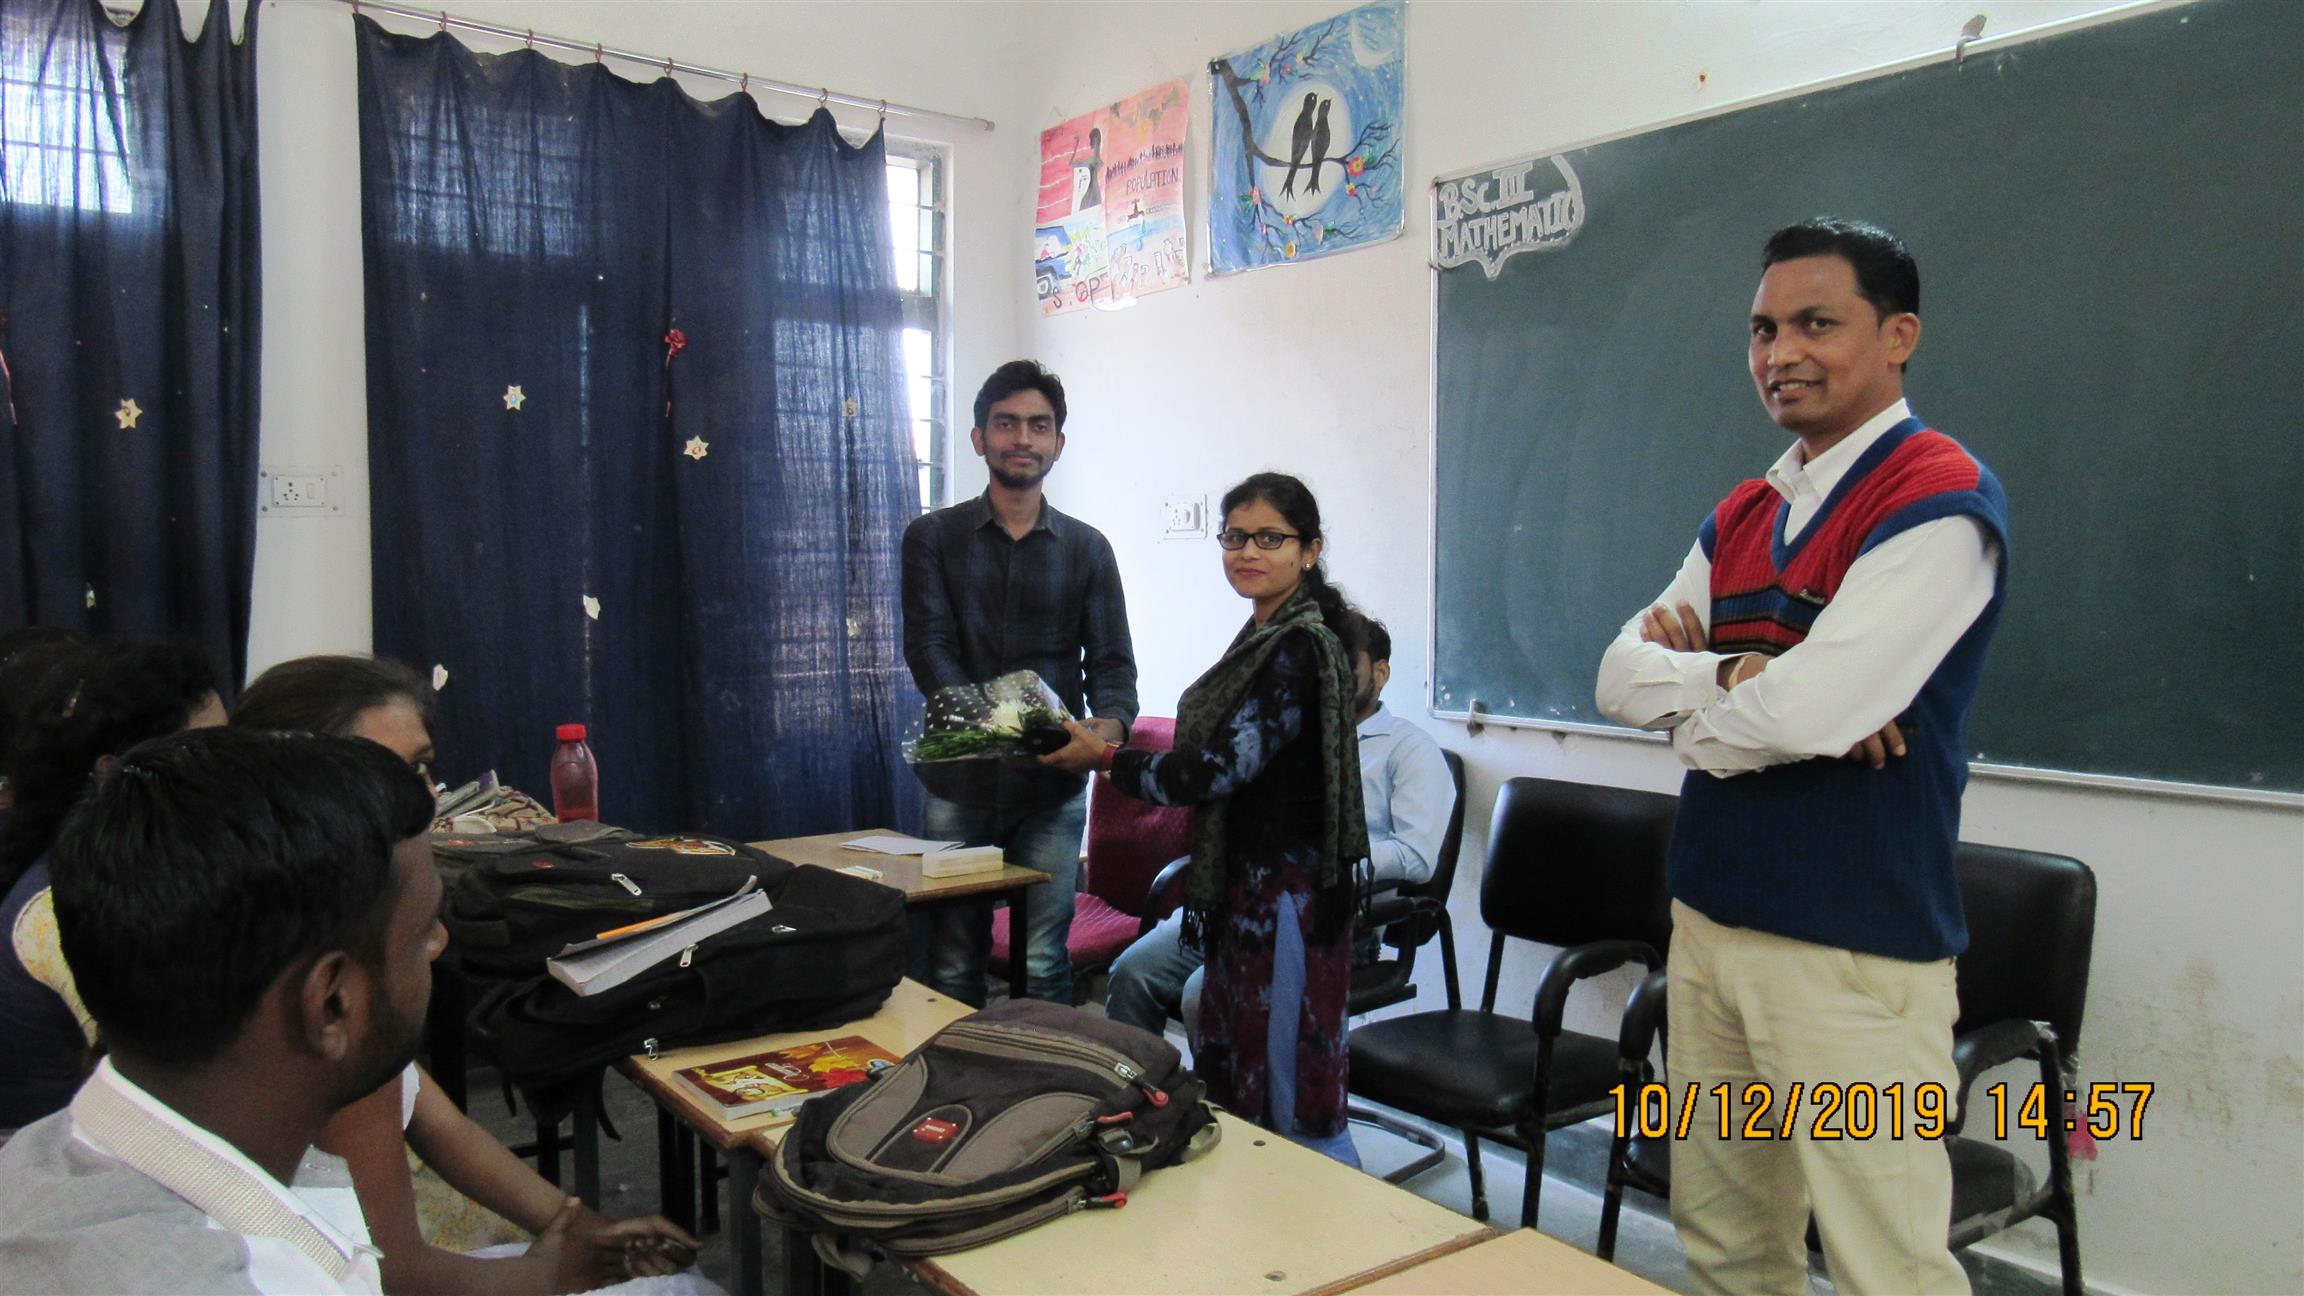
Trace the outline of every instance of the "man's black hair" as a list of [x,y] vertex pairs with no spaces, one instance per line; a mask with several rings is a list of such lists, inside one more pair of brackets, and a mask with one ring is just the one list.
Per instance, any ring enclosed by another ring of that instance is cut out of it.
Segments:
[[409,701],[429,728],[434,706],[434,691],[414,668],[392,659],[353,655],[315,655],[282,662],[267,669],[244,689],[232,713],[232,724],[243,728],[349,735],[363,712],[399,700]]
[[976,395],[973,408],[974,428],[986,429],[992,405],[1022,391],[1037,390],[1047,399],[1052,409],[1057,431],[1062,432],[1066,421],[1067,409],[1063,385],[1058,377],[1033,360],[1021,359],[1001,364],[984,382]]
[[186,732],[139,745],[73,810],[54,846],[54,899],[62,948],[84,1002],[111,1046],[163,1065],[190,1065],[211,1059],[233,1042],[283,969],[338,948],[380,965],[395,899],[393,850],[428,828],[435,805],[420,776],[386,749],[367,740],[218,728]]
[[1836,256],[1848,262],[1854,271],[1859,293],[1884,319],[1891,314],[1919,312],[1920,284],[1916,263],[1902,240],[1892,232],[1870,223],[1833,217],[1815,217],[1777,230],[1764,244],[1763,270],[1785,261],[1818,256]]
[[1365,654],[1372,665],[1389,661],[1392,648],[1391,639],[1387,628],[1379,619],[1355,609],[1354,633],[1352,639],[1346,646],[1354,654]]

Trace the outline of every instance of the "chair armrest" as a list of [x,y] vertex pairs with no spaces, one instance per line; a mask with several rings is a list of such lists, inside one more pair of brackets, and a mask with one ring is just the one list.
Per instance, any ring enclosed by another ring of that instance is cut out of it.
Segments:
[[1627,1067],[1645,1064],[1665,1018],[1667,995],[1666,973],[1660,968],[1647,973],[1635,987],[1628,998],[1619,1034],[1619,1059]]
[[1434,898],[1380,893],[1378,897],[1363,907],[1359,917],[1360,924],[1367,929],[1387,927],[1411,917],[1432,915],[1442,908]]
[[1546,966],[1537,987],[1532,1021],[1539,1035],[1548,1038],[1560,1034],[1568,994],[1576,981],[1598,976],[1635,961],[1652,970],[1663,962],[1654,949],[1640,941],[1613,940],[1587,943],[1564,950]]
[[1189,855],[1171,861],[1160,869],[1147,890],[1144,911],[1139,920],[1139,936],[1148,933],[1159,922],[1174,912],[1182,903],[1182,886],[1184,873],[1189,864]]
[[1971,1086],[1978,1077],[1994,1068],[2019,1059],[2039,1056],[2043,1046],[2054,1052],[2053,1034],[2042,1024],[2019,1019],[2004,1019],[1964,1033],[1955,1040],[1952,1054],[1958,1077],[1957,1110],[1960,1119],[1954,1130],[1964,1123]]

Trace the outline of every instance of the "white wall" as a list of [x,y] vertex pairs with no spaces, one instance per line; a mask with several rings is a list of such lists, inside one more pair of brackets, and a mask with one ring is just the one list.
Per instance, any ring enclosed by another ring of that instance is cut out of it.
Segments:
[[[1390,245],[1153,295],[1124,310],[1026,319],[1035,352],[1065,377],[1073,406],[1068,453],[1050,488],[1060,504],[1102,526],[1118,549],[1130,595],[1147,711],[1165,711],[1244,614],[1220,578],[1213,544],[1159,540],[1159,501],[1209,494],[1264,466],[1296,471],[1315,486],[1328,518],[1336,578],[1395,628],[1394,709],[1423,718],[1430,572],[1428,217],[1412,196],[1407,236]],[[2102,894],[2082,1078],[2157,1083],[2142,1142],[2111,1142],[2081,1179],[2084,1251],[2092,1284],[2108,1289],[2218,1291],[2303,1290],[2304,986],[2304,814],[1979,780],[1967,801],[1967,838],[2071,853],[2096,869]],[[1979,3],[1413,3],[1408,22],[1408,174],[1418,178],[1566,146],[1945,47]],[[1168,77],[1198,74],[1207,59],[1346,8],[1345,2],[1074,6],[1066,22],[1036,24],[1038,80],[1008,143],[1027,148],[1040,128]],[[1456,902],[1468,985],[1474,985],[1487,947],[1475,906],[1482,831],[1499,780],[1524,773],[1670,791],[1681,773],[1664,748],[1642,741],[1497,729],[1469,739],[1460,725],[1426,722],[1469,760],[1473,782],[1465,877]],[[2107,7],[2098,0],[1984,5],[1993,34]],[[2052,1233],[2035,1223],[1996,1247],[2010,1257],[2053,1262]],[[1188,173],[1195,205],[1204,189],[1208,112],[1199,93]],[[1525,1005],[1540,960],[1525,946],[1507,978],[1507,1002]],[[1009,240],[1017,298],[1029,302],[1021,226]],[[1780,447],[1756,437],[1755,470]],[[1627,612],[1653,591],[1625,590]]]
[[[342,468],[346,507],[341,516],[266,518],[259,521],[250,669],[316,650],[367,650],[372,640],[355,58],[350,9],[324,0],[266,0],[260,20],[259,54],[265,333],[261,458],[265,465]],[[1017,14],[1006,9],[943,3],[784,4],[659,0],[442,0],[457,16],[840,91],[1001,122],[997,132],[912,118],[891,118],[890,135],[944,145],[950,160],[955,368],[978,375],[1009,356],[1019,338],[1024,306],[1008,288],[1021,253],[1010,234],[1028,210],[1036,151],[1013,141]],[[808,99],[756,93],[769,115],[795,122],[816,108]],[[732,84],[682,78],[690,93],[709,99],[737,92]],[[842,126],[869,132],[874,112],[839,110]],[[460,32],[476,49],[500,53],[518,44]],[[610,59],[617,74],[651,80],[649,69]],[[386,17],[393,30],[423,33],[423,25]],[[960,490],[982,482],[962,468]]]
[[[1161,500],[1215,494],[1247,472],[1273,465],[1306,475],[1328,509],[1337,577],[1396,629],[1394,709],[1421,718],[1430,605],[1428,218],[1413,200],[1403,240],[1294,267],[1196,283],[1120,310],[1038,319],[1031,301],[1028,232],[1038,130],[1106,100],[1203,67],[1206,59],[1345,8],[1348,0],[1198,4],[744,4],[579,0],[448,0],[458,14],[993,118],[998,132],[911,130],[952,144],[957,425],[964,429],[974,379],[1011,354],[1035,352],[1066,376],[1075,412],[1053,496],[1112,537],[1130,590],[1147,709],[1165,711],[1241,618],[1208,542],[1158,540]],[[2158,1083],[2141,1143],[2110,1143],[2082,1181],[2084,1245],[2093,1285],[2109,1290],[2288,1291],[2304,1289],[2304,964],[2304,814],[2018,785],[1984,780],[1968,798],[1967,837],[2076,854],[2097,869],[2102,895],[2083,1078]],[[1982,2],[1996,33],[2104,7],[2102,0],[1920,2],[1453,4],[1413,0],[1409,21],[1408,174],[1421,177],[1571,144],[1942,47]],[[348,505],[344,518],[260,522],[252,663],[370,642],[364,395],[353,55],[346,10],[314,0],[270,0],[261,38],[266,300],[264,463],[343,467]],[[1433,723],[1473,767],[1468,862],[1477,861],[1497,782],[1523,773],[1670,790],[1679,771],[1661,747],[1627,740],[1493,729],[1479,738]],[[1466,972],[1476,978],[1485,950],[1470,862],[1457,903]],[[1208,109],[1196,101],[1187,194],[1197,206],[1204,177]],[[1525,1004],[1539,960],[1528,950],[1511,961],[1506,1000]],[[2045,1229],[2032,1225],[2002,1252],[2053,1260]],[[984,480],[961,438],[953,480],[962,495]],[[770,98],[770,111],[790,120],[806,105]],[[1756,467],[1777,448],[1755,440]]]

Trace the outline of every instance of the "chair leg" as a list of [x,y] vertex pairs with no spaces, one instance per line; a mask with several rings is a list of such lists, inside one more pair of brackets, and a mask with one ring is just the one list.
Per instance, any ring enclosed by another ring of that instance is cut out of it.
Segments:
[[1348,1105],[1347,1116],[1349,1120],[1365,1124],[1427,1149],[1425,1153],[1384,1176],[1387,1183],[1399,1185],[1441,1164],[1446,1160],[1445,1142],[1436,1133],[1364,1107]]
[[[713,1147],[706,1139],[698,1138],[696,1142],[698,1181],[701,1188],[701,1226],[707,1232],[717,1231],[720,1227],[721,1179],[725,1177]],[[750,1209],[748,1203],[736,1208]]]
[[1608,1163],[1600,1223],[1595,1255],[1604,1262],[1613,1260],[1624,1188],[1623,1161],[1628,1152],[1628,1139],[1620,1135],[1612,1141]]
[[1538,1220],[1538,1213],[1545,1161],[1546,1129],[1540,1124],[1522,1128],[1519,1132],[1528,1144],[1527,1173],[1524,1183],[1521,1224],[1522,1228],[1536,1228]]
[[1471,1190],[1472,1216],[1476,1221],[1485,1222],[1489,1219],[1489,1210],[1485,1194],[1484,1178],[1479,1157],[1477,1132],[1468,1128],[1463,1130],[1467,1167]]

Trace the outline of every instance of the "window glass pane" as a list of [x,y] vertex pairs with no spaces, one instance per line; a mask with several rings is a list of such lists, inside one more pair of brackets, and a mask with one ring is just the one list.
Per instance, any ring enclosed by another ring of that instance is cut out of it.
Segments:
[[887,168],[889,217],[893,248],[893,266],[899,292],[915,292],[920,286],[917,266],[920,228],[918,209],[920,171],[908,161],[891,161]]
[[936,459],[936,445],[935,422],[927,419],[916,419],[913,424],[913,434],[915,457],[925,463]]

